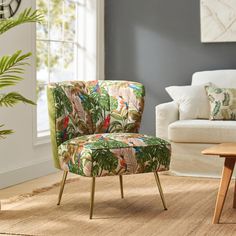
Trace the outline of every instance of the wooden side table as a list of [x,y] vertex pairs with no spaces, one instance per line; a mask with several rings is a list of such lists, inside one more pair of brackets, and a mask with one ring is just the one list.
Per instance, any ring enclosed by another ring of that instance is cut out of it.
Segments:
[[[223,169],[222,176],[218,193],[215,209],[213,220],[212,224],[218,224],[221,216],[222,211],[226,197],[231,179],[233,172],[236,160],[236,143],[224,143],[217,145],[202,151],[202,154],[207,155],[216,155],[220,157],[221,158],[225,158],[224,166]],[[236,181],[235,183],[235,188],[234,195],[233,208],[236,208]]]

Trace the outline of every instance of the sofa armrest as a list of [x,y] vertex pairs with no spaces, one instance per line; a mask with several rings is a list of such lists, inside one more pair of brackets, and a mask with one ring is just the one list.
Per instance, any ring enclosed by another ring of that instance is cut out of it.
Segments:
[[173,102],[165,103],[161,104],[156,106],[156,136],[166,140],[168,140],[168,128],[169,124],[170,124],[178,120],[179,120],[179,110],[178,105],[176,102],[172,101]]

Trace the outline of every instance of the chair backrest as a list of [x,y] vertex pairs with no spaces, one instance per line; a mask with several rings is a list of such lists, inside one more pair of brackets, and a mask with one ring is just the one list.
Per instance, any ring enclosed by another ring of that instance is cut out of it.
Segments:
[[236,88],[236,70],[216,70],[212,71],[207,71],[197,72],[193,74],[192,81],[192,85],[199,85],[204,84],[210,82],[215,85],[219,87],[230,88]]
[[50,126],[51,138],[55,166],[59,168],[57,147],[64,142],[68,140],[79,136],[100,133],[114,133],[118,132],[129,133],[137,133],[140,127],[142,114],[144,107],[144,99],[145,93],[144,86],[141,84],[136,82],[122,81],[75,81],[55,83],[49,84],[47,90]]

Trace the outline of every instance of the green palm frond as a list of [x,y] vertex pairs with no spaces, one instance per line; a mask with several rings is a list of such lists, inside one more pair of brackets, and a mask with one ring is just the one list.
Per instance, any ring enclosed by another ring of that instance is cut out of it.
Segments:
[[20,14],[19,15],[19,16],[15,18],[11,18],[2,20],[0,20],[0,35],[4,33],[14,27],[19,25],[27,23],[36,22],[41,23],[43,20],[43,15],[37,10],[32,10],[32,8],[27,8]]
[[24,71],[25,70],[21,67],[29,64],[25,61],[31,56],[31,53],[23,54],[22,56],[22,51],[17,51],[12,55],[8,56],[4,56],[1,58],[0,59],[0,90],[4,88],[5,87],[15,85],[15,84],[24,79],[19,75],[22,74]]
[[11,92],[7,94],[0,94],[0,107],[3,106],[7,107],[11,107],[15,105],[20,102],[27,103],[33,105],[35,105],[35,103],[28,99],[24,97],[20,94],[16,92]]
[[[24,66],[29,65],[27,61],[31,55],[31,53],[22,54],[22,51],[17,51],[12,55],[0,57],[0,90],[8,86],[12,86],[16,84],[20,81],[24,79],[22,75],[24,72]],[[26,9],[15,18],[4,19],[0,19],[0,35],[17,26],[22,24],[34,22],[42,23],[43,19],[43,15],[37,10],[33,10],[30,8]],[[5,94],[0,94],[0,107],[4,106],[7,107],[11,107],[20,102],[35,105],[35,103],[16,92],[12,92]],[[0,130],[0,138],[5,138],[5,136],[13,133],[13,130]],[[0,128],[4,127],[0,124]]]
[[[0,138],[2,139],[7,137],[4,136],[9,135],[13,133],[15,132],[12,130],[0,130]],[[5,125],[0,125],[0,128],[4,126]]]

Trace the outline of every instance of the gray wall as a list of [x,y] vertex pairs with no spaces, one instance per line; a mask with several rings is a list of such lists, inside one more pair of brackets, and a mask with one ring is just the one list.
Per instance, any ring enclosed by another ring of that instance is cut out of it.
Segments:
[[155,134],[155,105],[171,100],[163,88],[172,85],[185,85],[190,84],[192,74],[197,71],[204,70],[231,68],[236,68],[236,43],[204,44],[200,43],[200,8],[199,4],[200,0],[106,0],[106,79],[118,80],[120,79],[138,81],[144,84],[146,88],[146,100],[145,113],[143,121],[142,132],[149,134]]

